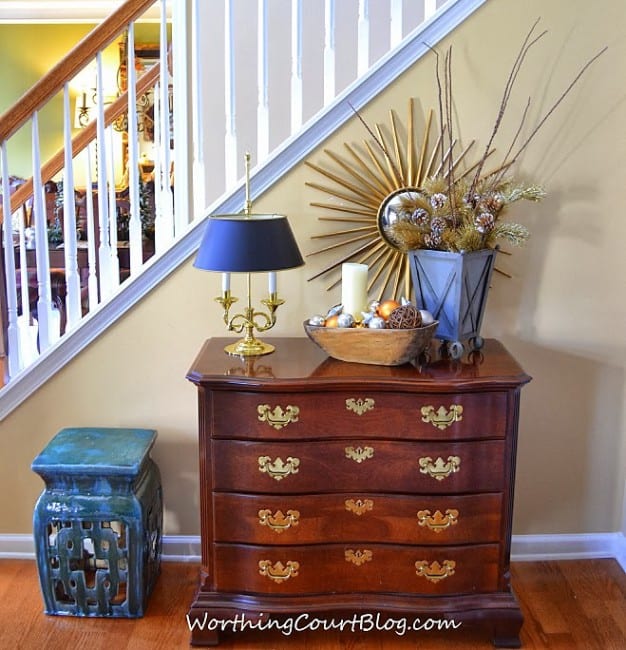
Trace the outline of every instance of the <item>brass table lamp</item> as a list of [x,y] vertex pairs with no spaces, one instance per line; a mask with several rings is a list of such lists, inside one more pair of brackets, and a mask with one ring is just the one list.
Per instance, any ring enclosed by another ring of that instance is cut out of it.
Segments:
[[[254,330],[261,332],[269,330],[276,322],[276,309],[285,302],[278,297],[275,272],[301,266],[304,262],[287,219],[284,215],[270,214],[252,214],[249,196],[249,155],[246,155],[246,204],[243,214],[210,215],[194,264],[196,268],[222,273],[222,295],[215,299],[223,307],[223,319],[229,331],[244,333],[244,338],[224,348],[227,353],[244,357],[267,354],[274,351],[275,347],[254,337]],[[247,273],[247,303],[242,313],[230,316],[230,308],[238,299],[231,294],[230,287],[230,273]],[[265,311],[253,308],[251,297],[251,273],[269,272],[269,296],[259,302],[266,307]]]

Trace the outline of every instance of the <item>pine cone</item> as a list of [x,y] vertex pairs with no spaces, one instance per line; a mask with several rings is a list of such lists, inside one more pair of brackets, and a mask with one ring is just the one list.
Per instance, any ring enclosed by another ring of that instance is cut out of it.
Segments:
[[495,219],[494,215],[489,212],[484,212],[474,217],[474,224],[478,232],[482,234],[486,234],[493,230],[495,223]]

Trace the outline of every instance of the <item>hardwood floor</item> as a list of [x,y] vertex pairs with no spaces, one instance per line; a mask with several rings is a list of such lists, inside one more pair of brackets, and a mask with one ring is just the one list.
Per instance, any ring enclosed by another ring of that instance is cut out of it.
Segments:
[[[27,560],[2,560],[0,564],[0,648],[27,650],[43,648],[50,650],[76,648],[130,650],[166,650],[189,647],[189,635],[185,615],[196,585],[197,565],[164,563],[156,589],[150,600],[146,616],[141,619],[93,619],[47,616],[43,613],[35,562]],[[626,646],[626,575],[614,560],[514,563],[512,572],[514,585],[525,617],[521,637],[524,649],[591,650],[624,650]],[[492,648],[487,630],[463,628],[455,631],[429,632],[412,632],[400,637],[392,632],[303,632],[285,636],[279,630],[251,633],[247,631],[225,640],[219,647],[225,650],[406,650],[422,649],[477,650]]]

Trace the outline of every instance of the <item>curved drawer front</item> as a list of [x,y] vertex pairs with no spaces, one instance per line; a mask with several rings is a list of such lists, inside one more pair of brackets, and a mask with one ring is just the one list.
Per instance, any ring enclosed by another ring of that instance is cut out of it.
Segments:
[[504,468],[504,441],[484,441],[451,443],[435,442],[416,442],[362,441],[354,440],[307,442],[257,442],[216,440],[212,442],[214,489],[235,492],[285,493],[319,493],[337,491],[353,491],[358,486],[369,492],[448,494],[463,492],[498,492],[503,488]]
[[257,439],[301,439],[305,437],[341,437],[347,432],[357,431],[364,437],[388,437],[400,439],[467,439],[505,437],[506,394],[502,392],[420,395],[408,393],[345,392],[311,393],[254,393],[213,391],[213,437]]
[[489,544],[465,547],[459,546],[444,547],[402,546],[367,544],[326,544],[313,547],[291,546],[273,547],[215,544],[215,587],[221,591],[243,593],[288,594],[387,592],[432,595],[482,593],[496,590],[498,586],[498,544]]
[[368,542],[437,545],[494,542],[498,540],[500,531],[502,498],[501,494],[484,494],[441,497],[349,493],[326,495],[286,495],[276,496],[215,493],[213,500],[216,541],[278,545],[313,544],[323,540],[335,542]]

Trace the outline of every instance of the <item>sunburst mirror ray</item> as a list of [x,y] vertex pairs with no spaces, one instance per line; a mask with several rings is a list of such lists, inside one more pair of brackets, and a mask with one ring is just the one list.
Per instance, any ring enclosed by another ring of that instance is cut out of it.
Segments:
[[[344,144],[347,158],[325,148],[322,152],[338,172],[320,164],[306,162],[308,167],[334,185],[329,186],[307,181],[307,186],[330,197],[330,202],[314,201],[310,205],[324,210],[325,214],[319,217],[319,221],[335,223],[337,228],[312,236],[313,240],[338,240],[307,253],[307,257],[340,252],[339,257],[309,278],[309,282],[328,274],[334,276],[327,290],[331,290],[340,283],[341,264],[348,261],[364,262],[369,266],[368,294],[374,299],[410,297],[412,293],[410,271],[407,258],[385,235],[384,225],[398,217],[394,211],[394,198],[400,201],[404,192],[419,192],[426,179],[439,176],[446,179],[453,173],[456,182],[477,168],[478,163],[465,165],[465,161],[474,144],[473,140],[460,151],[458,141],[450,138],[445,128],[435,130],[432,109],[427,112],[422,135],[417,134],[414,115],[415,103],[412,97],[409,101],[405,136],[394,110],[389,111],[389,128],[376,123],[372,129],[366,126],[370,139],[365,139],[358,145]],[[430,135],[434,129],[436,136],[432,145]],[[501,168],[480,177],[502,172]]]

